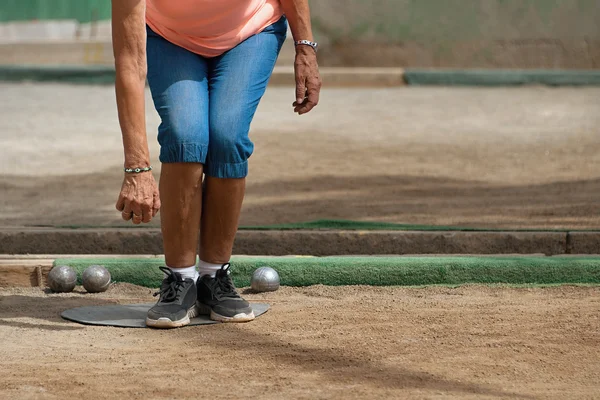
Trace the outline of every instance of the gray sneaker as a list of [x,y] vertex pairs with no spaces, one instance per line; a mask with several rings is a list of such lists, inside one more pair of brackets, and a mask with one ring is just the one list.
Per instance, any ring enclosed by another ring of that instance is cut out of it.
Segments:
[[196,305],[197,295],[197,291],[196,282],[191,279],[183,279],[181,275],[166,267],[160,267],[160,270],[164,272],[166,276],[162,283],[159,291],[154,293],[154,297],[160,295],[158,302],[148,312],[146,322],[147,326],[155,328],[175,328],[184,326],[189,324],[191,318],[198,316],[198,309]]
[[215,279],[206,274],[198,280],[198,307],[200,313],[209,314],[212,320],[223,322],[245,322],[253,320],[255,316],[251,307],[248,302],[239,295],[231,279],[229,270],[230,264],[226,263],[217,271]]

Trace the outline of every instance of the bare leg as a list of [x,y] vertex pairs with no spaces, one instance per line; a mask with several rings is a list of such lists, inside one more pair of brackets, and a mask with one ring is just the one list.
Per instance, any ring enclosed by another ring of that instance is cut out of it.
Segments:
[[229,263],[231,257],[233,244],[237,230],[245,191],[245,178],[239,179],[222,179],[207,176],[205,180],[200,237],[200,259],[206,262],[217,264]]
[[162,167],[160,179],[161,217],[161,227],[163,238],[166,266],[173,268],[183,268],[195,265],[202,206],[202,183],[203,165],[199,163],[164,163]]

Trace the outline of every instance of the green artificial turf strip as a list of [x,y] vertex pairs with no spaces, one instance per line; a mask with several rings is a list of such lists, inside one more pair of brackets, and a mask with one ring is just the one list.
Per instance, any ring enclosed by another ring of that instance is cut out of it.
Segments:
[[[268,266],[275,268],[279,273],[282,285],[291,286],[306,286],[318,284],[331,285],[415,286],[422,285],[455,285],[469,283],[498,284],[552,284],[581,283],[596,284],[600,283],[600,257],[483,257],[479,256],[465,257],[367,257],[233,257],[232,277],[236,285],[240,287],[249,286],[252,273],[257,267]],[[134,258],[87,258],[85,259],[57,259],[54,265],[69,265],[75,268],[80,276],[84,269],[90,265],[99,264],[108,267],[115,282],[125,282],[148,287],[158,287],[163,275],[157,268],[165,264],[161,258],[146,259]]]
[[363,221],[337,220],[325,219],[307,222],[267,225],[240,227],[243,230],[313,230],[317,229],[340,230],[386,230],[409,231],[485,231],[485,229],[462,227],[442,226],[392,223]]
[[81,66],[74,65],[72,66],[65,65],[57,66],[33,65],[0,65],[0,81],[17,82],[30,81],[93,84],[114,84],[115,80],[115,72],[114,67],[97,65]]
[[[362,230],[366,231],[373,230],[402,231],[460,231],[483,232],[498,232],[503,231],[526,232],[575,232],[596,231],[594,230],[558,229],[501,229],[448,226],[425,225],[362,221],[325,219],[313,221],[305,222],[268,225],[248,226],[240,226],[238,230],[347,230]],[[78,225],[66,225],[50,226],[55,228],[76,229],[111,228],[148,229],[139,225],[123,224],[124,225],[106,226]]]
[[428,225],[391,223],[385,222],[363,221],[328,219],[322,219],[313,221],[270,225],[245,226],[241,226],[239,230],[320,230],[366,230],[413,231],[461,231],[484,232],[502,232],[506,231],[525,232],[581,232],[596,231],[600,229],[546,229],[526,228],[518,229],[504,228],[500,229],[492,228],[481,228],[458,226]]
[[593,86],[600,85],[600,72],[592,70],[499,70],[492,69],[488,70],[469,69],[465,70],[430,69],[409,69],[404,72],[405,81],[409,85],[439,85],[450,86],[454,85],[465,86],[506,86],[540,84],[555,86]]
[[[373,230],[420,231],[487,231],[490,229],[480,228],[424,225],[361,221],[341,220],[333,220],[326,219],[314,221],[268,225],[246,226],[240,226],[238,230]],[[123,224],[124,225],[106,226],[78,225],[65,225],[51,226],[55,228],[78,229],[101,228],[124,228],[141,229],[145,228],[137,225]]]

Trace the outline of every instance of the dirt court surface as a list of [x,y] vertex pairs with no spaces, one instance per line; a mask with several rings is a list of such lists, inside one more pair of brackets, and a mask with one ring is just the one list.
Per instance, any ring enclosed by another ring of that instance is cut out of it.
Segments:
[[218,398],[303,399],[398,398],[431,399],[439,398],[592,399],[600,394],[600,287],[511,288],[478,286],[413,288],[333,287],[283,288],[274,293],[246,295],[252,301],[266,301],[272,304],[270,312],[250,323],[190,327],[167,331],[84,326],[62,320],[58,315],[62,310],[77,306],[150,301],[152,290],[120,283],[98,296],[79,293],[49,295],[36,288],[0,290],[0,367],[3,372],[0,397],[8,399],[47,398]]
[[[412,87],[387,89],[323,89],[319,107],[301,118],[292,113],[293,88],[269,87],[259,108],[250,133],[256,145],[250,164],[247,194],[241,221],[243,225],[286,223],[328,218],[500,228],[600,228],[600,88],[549,88],[543,87],[487,88]],[[0,83],[0,226],[85,224],[106,226],[123,224],[114,206],[122,180],[122,148],[113,86]],[[159,120],[147,92],[147,126],[153,162],[159,172],[156,132]]]

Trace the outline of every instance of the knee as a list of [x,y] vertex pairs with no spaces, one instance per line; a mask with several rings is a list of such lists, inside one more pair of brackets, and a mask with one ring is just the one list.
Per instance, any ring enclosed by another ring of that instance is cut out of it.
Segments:
[[220,178],[244,178],[248,172],[248,159],[253,152],[254,146],[248,135],[249,126],[244,128],[239,124],[227,122],[227,119],[212,122],[210,128],[210,138],[205,173],[210,176]]
[[159,141],[171,143],[202,143],[207,144],[208,136],[208,127],[206,122],[204,122],[200,116],[192,112],[177,112],[177,110],[169,110],[166,115],[161,115],[162,119],[159,129]]
[[254,146],[248,135],[249,127],[242,126],[238,123],[227,122],[228,119],[220,119],[210,124],[209,158],[213,161],[227,163],[239,163],[247,161],[253,152]]
[[164,163],[190,162],[205,163],[208,150],[208,125],[192,115],[186,115],[184,113],[180,115],[170,115],[169,118],[164,118],[159,127],[159,132],[158,139],[161,146],[160,161]]

